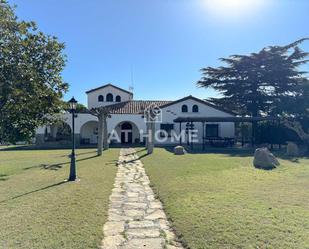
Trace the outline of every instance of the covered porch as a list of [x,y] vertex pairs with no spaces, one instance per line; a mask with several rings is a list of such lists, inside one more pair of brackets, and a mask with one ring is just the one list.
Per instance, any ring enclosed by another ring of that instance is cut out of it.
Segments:
[[[260,122],[270,122],[274,125],[280,127],[280,121],[278,118],[269,116],[265,117],[241,117],[179,117],[173,120],[174,122],[179,124],[179,130],[180,134],[185,128],[186,133],[193,129],[195,123],[200,123],[202,126],[202,149],[205,150],[206,146],[213,147],[230,147],[239,146],[243,147],[247,145],[254,147],[256,139],[256,125]],[[234,123],[236,129],[235,130],[234,137],[228,137],[220,136],[219,131],[219,123]],[[194,143],[187,140],[187,145],[193,149]],[[245,124],[249,124],[249,129],[245,129]],[[180,145],[183,145],[184,140],[183,142],[180,138]],[[277,146],[281,147],[280,142]],[[273,147],[273,144],[270,145]]]

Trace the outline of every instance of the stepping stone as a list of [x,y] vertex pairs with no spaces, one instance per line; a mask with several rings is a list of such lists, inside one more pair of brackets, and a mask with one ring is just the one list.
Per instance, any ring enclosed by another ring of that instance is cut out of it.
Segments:
[[154,209],[162,209],[163,208],[161,203],[158,201],[154,201],[150,202],[149,208]]
[[150,238],[146,239],[134,239],[130,240],[122,246],[119,248],[124,249],[163,249],[164,243],[164,239],[162,238]]
[[118,249],[120,245],[124,242],[125,242],[125,238],[121,235],[117,235],[113,236],[106,236],[102,242],[102,249]]
[[152,221],[144,220],[142,221],[132,221],[128,223],[128,228],[151,228],[157,226],[158,228],[158,225],[154,225],[156,224]]
[[121,215],[113,213],[109,213],[108,220],[111,221],[122,221],[133,220],[133,218],[132,217],[124,216],[126,215]]
[[109,236],[113,236],[118,235],[124,232],[124,228],[125,222],[123,221],[109,221],[105,223],[104,228],[104,235]]
[[140,217],[144,216],[145,212],[143,210],[131,209],[125,209],[124,212],[126,216],[131,217]]
[[140,195],[138,193],[132,192],[128,192],[127,195],[129,197],[137,197]]
[[126,235],[130,238],[156,238],[160,237],[160,233],[159,229],[155,228],[138,228],[134,229],[129,229],[126,231]]
[[146,216],[145,219],[152,220],[162,219],[166,219],[166,217],[165,213],[161,210],[157,210],[152,213]]
[[147,205],[146,203],[136,202],[127,202],[124,204],[124,208],[140,209],[144,209],[148,206]]

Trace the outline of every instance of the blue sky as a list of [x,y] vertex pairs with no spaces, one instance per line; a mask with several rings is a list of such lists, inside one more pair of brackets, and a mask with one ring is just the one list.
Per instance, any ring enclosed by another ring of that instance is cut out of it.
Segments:
[[[126,89],[130,87],[133,77],[133,82],[135,99],[160,99],[174,100],[191,94],[204,99],[217,94],[211,90],[197,88],[195,84],[201,76],[199,69],[203,67],[220,65],[218,58],[227,56],[231,54],[244,54],[260,50],[262,47],[276,44],[283,45],[303,37],[309,37],[309,1],[303,0],[154,0],[91,0],[87,1],[75,0],[10,0],[9,3],[17,5],[17,15],[22,19],[36,21],[41,31],[56,36],[65,43],[68,62],[62,77],[70,84],[70,89],[65,98],[67,99],[74,95],[80,102],[86,104],[86,96],[85,91],[107,83],[113,83]],[[309,41],[302,47],[309,52]]]

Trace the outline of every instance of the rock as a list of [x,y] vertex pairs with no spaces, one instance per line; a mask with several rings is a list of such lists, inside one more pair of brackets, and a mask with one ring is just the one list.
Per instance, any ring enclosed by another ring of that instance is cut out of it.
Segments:
[[275,168],[280,165],[279,161],[276,158],[267,148],[258,148],[257,150],[256,148],[254,155],[254,159],[253,163],[256,168],[269,169],[271,169]]
[[300,154],[299,148],[297,144],[293,142],[288,142],[287,147],[287,155],[290,156],[299,156]]
[[186,153],[186,152],[183,146],[178,146],[174,147],[174,154],[177,155],[182,155]]

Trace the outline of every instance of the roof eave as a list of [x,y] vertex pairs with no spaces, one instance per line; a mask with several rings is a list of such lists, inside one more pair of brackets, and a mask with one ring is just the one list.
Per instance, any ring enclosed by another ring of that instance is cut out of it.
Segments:
[[133,93],[131,92],[116,86],[110,83],[106,84],[102,86],[92,89],[89,90],[84,93],[88,94],[95,91],[105,88],[109,86],[113,87],[119,90],[127,93],[133,96]]

